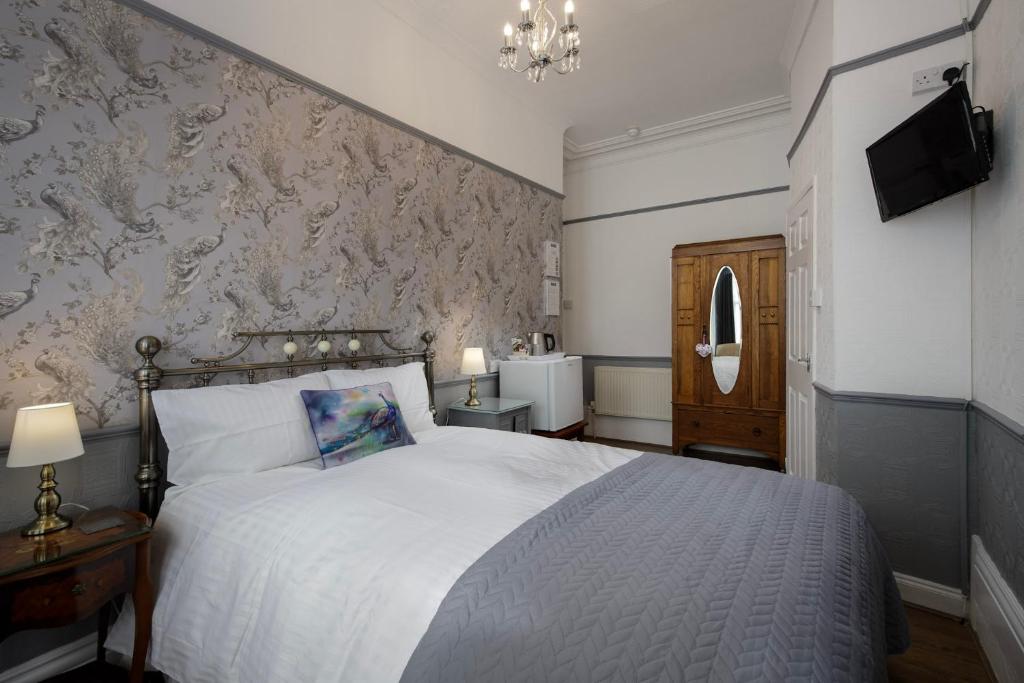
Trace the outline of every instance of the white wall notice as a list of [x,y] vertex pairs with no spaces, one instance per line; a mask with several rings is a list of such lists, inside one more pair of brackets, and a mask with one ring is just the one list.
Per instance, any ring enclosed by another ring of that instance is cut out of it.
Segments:
[[556,316],[560,315],[560,281],[553,279],[544,279],[544,302],[545,314],[549,316]]

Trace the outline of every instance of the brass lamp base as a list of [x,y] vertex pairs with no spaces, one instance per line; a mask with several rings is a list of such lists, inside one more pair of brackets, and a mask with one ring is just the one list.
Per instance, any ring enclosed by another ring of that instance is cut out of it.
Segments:
[[469,392],[469,396],[465,403],[466,406],[471,407],[476,407],[482,405],[478,397],[478,393],[476,381],[476,376],[472,374],[470,381]]
[[52,464],[42,466],[40,473],[40,483],[38,487],[40,492],[35,501],[34,507],[37,513],[37,517],[31,524],[21,529],[21,535],[27,537],[41,536],[67,528],[71,526],[71,520],[57,513],[61,499],[56,490],[57,484],[54,478],[55,470]]

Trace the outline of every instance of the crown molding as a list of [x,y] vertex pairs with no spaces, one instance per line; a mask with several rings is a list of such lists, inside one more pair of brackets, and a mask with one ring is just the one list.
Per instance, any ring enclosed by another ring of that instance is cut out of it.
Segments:
[[635,137],[623,135],[584,144],[577,143],[568,137],[564,137],[564,157],[567,162],[672,138],[684,136],[743,121],[788,111],[790,107],[790,100],[788,96],[781,95],[770,98],[646,129]]

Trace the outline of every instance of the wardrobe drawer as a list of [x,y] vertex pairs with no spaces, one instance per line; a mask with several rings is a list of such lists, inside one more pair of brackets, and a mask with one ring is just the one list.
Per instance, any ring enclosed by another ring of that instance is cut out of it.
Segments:
[[675,408],[675,419],[676,441],[682,445],[701,443],[747,448],[767,453],[779,453],[779,419],[777,415],[757,415],[716,411],[712,412],[697,409]]

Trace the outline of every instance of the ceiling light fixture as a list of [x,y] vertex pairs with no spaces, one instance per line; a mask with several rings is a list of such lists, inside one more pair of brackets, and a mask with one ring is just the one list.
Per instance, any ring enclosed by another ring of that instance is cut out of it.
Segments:
[[[574,22],[574,0],[569,0],[564,4],[565,23],[559,26],[555,17],[547,6],[547,0],[538,0],[538,6],[532,14],[529,0],[521,0],[521,21],[515,29],[510,22],[504,25],[504,45],[499,51],[499,66],[504,69],[527,74],[527,78],[536,83],[544,80],[547,67],[551,66],[559,74],[567,74],[580,68],[580,43],[579,28]],[[519,67],[519,49],[525,45],[530,58],[529,63]],[[558,56],[553,51],[556,34],[558,38]]]

